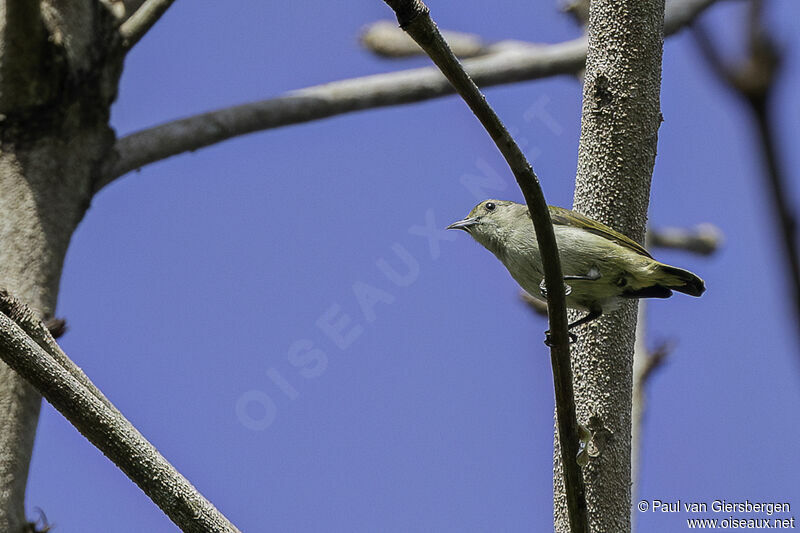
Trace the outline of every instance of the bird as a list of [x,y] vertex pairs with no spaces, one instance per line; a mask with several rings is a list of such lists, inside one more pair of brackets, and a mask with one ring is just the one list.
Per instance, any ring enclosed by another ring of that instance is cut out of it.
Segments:
[[[558,247],[565,286],[567,308],[585,311],[587,314],[568,325],[568,331],[587,323],[618,308],[624,300],[643,298],[668,298],[676,291],[698,298],[705,292],[705,282],[693,272],[656,261],[645,248],[620,232],[577,212],[555,206],[548,206]],[[447,229],[463,230],[502,262],[512,277],[528,294],[539,300],[546,301],[543,266],[536,236],[527,206],[511,201],[488,199],[477,204],[465,218],[449,225]],[[570,332],[570,341],[577,338]],[[549,331],[545,343],[549,344]]]

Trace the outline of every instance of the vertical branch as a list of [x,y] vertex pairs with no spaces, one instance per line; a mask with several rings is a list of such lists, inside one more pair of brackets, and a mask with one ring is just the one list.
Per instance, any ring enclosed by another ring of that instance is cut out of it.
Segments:
[[551,361],[554,377],[558,433],[562,444],[563,482],[565,489],[561,496],[565,502],[569,530],[575,533],[588,533],[584,485],[577,459],[580,446],[579,430],[575,409],[563,279],[554,232],[547,205],[536,175],[522,152],[478,88],[462,67],[444,40],[430,17],[428,8],[419,0],[384,0],[396,13],[400,25],[429,56],[468,105],[490,135],[509,165],[526,200],[537,238],[543,263],[547,293],[551,338]]
[[[664,11],[664,0],[591,0],[588,29],[589,45],[583,94],[582,125],[574,205],[577,210],[605,223],[638,241],[643,241],[660,118],[660,90]],[[583,470],[590,527],[592,531],[630,532],[632,368],[637,306],[630,301],[618,311],[585,326],[586,331],[578,336],[573,367],[578,415],[581,420],[588,420],[592,438],[590,445],[594,452]],[[556,532],[568,531],[565,503],[561,497],[560,478],[554,478]]]

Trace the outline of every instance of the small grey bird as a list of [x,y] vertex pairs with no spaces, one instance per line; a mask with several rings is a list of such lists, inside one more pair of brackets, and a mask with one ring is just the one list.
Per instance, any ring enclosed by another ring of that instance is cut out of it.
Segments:
[[[550,206],[549,210],[559,251],[566,288],[566,304],[569,308],[587,311],[587,315],[568,325],[568,329],[584,324],[618,307],[623,299],[636,298],[668,298],[673,290],[697,297],[706,290],[703,280],[691,272],[656,261],[643,247],[631,239],[601,223],[583,215],[560,207]],[[492,200],[481,201],[464,219],[449,225],[446,229],[460,229],[466,231],[479,243],[494,254],[506,267],[511,275],[524,290],[537,299],[546,300],[542,262],[536,237],[527,206],[511,201]]]

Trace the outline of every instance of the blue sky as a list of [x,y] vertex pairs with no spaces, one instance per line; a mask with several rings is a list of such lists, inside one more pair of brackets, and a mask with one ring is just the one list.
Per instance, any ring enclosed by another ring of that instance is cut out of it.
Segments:
[[[464,216],[478,200],[469,176],[496,176],[490,196],[521,201],[521,194],[487,135],[459,99],[452,97],[419,104],[371,111],[255,134],[152,165],[113,183],[98,195],[71,242],[62,281],[58,312],[71,326],[61,341],[66,351],[157,448],[243,531],[546,531],[552,528],[552,378],[542,332],[547,325],[518,301],[516,286],[500,263],[462,233],[424,235]],[[649,305],[648,339],[676,341],[668,363],[651,381],[643,439],[641,499],[787,501],[800,510],[797,488],[800,390],[800,351],[771,215],[748,117],[704,67],[688,34],[671,38],[665,47],[661,126],[650,212],[652,226],[688,226],[711,221],[725,232],[725,246],[711,259],[656,249],[658,259],[696,271],[709,287],[701,300],[680,295]],[[112,122],[120,135],[160,122],[338,79],[421,66],[425,58],[392,63],[372,57],[356,41],[361,26],[392,14],[381,1],[305,3],[176,3],[128,58]],[[170,521],[124,475],[45,403],[31,472],[27,505],[41,508],[60,531],[113,532],[176,531]],[[487,97],[530,155],[550,203],[571,206],[579,136],[580,84],[563,77],[486,90]],[[490,40],[515,39],[556,42],[578,36],[578,30],[549,2],[428,2],[440,27],[479,33]],[[777,97],[780,138],[795,206],[800,204],[795,181],[800,155],[792,152],[800,116],[797,98],[800,7],[791,0],[771,1],[770,27],[787,48],[786,66]],[[737,3],[716,6],[709,19],[721,41],[732,44],[739,27]],[[642,532],[682,531],[686,515],[637,514]],[[338,338],[323,325],[341,320],[347,338]],[[373,298],[373,306],[361,307],[358,296]]]

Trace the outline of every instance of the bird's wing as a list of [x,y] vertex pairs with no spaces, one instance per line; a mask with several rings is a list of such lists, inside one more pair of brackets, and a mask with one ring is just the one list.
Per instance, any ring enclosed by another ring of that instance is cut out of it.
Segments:
[[645,248],[626,236],[599,222],[577,212],[555,206],[549,206],[552,223],[555,225],[561,225],[577,227],[585,230],[614,242],[639,254],[651,258],[652,257]]

